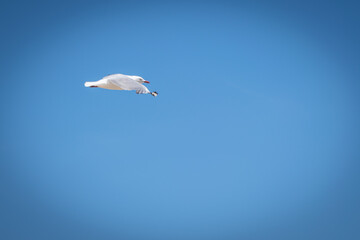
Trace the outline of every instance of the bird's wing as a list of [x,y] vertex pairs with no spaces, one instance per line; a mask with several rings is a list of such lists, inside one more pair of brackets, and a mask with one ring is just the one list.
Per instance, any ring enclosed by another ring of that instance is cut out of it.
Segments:
[[146,88],[148,87],[143,86],[145,85],[140,84],[139,83],[140,87],[136,89],[136,93],[139,94],[147,94],[151,92]]
[[146,94],[151,92],[145,87],[145,86],[141,84],[129,77],[125,75],[119,74],[113,74],[115,75],[110,75],[103,78],[106,79],[111,83],[119,87],[124,90],[134,90],[139,94]]

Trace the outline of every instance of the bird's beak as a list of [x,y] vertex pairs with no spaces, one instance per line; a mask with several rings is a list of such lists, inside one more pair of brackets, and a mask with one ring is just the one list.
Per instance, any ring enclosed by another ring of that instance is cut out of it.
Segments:
[[151,82],[144,80],[144,83],[148,83],[149,84]]

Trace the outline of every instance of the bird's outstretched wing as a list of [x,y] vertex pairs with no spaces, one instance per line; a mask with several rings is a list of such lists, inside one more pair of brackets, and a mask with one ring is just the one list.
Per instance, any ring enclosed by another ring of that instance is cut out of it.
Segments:
[[147,94],[151,92],[144,86],[145,85],[140,84],[139,83],[140,86],[136,89],[136,93],[139,94]]
[[129,77],[125,75],[119,74],[114,74],[105,77],[102,79],[107,79],[110,83],[115,85],[124,90],[135,90],[137,94],[146,94],[151,92],[143,85]]

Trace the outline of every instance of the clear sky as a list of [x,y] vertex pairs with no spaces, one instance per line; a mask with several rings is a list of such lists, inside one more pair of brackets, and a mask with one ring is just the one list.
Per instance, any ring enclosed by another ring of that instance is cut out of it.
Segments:
[[[2,35],[0,41],[1,100],[0,225],[2,239],[38,240],[77,239],[195,240],[251,239],[256,240],[285,239],[360,239],[360,212],[359,165],[360,154],[359,101],[360,57],[359,6],[355,1],[302,1],[292,3],[288,1],[165,1],[74,1],[2,1],[0,5]],[[158,98],[131,92],[84,88],[84,81],[95,81],[111,73],[138,75],[151,82],[148,89],[159,92]]]

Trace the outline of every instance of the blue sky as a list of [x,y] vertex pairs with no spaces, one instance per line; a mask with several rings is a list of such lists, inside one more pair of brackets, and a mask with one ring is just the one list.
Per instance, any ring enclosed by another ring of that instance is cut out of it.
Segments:
[[[6,1],[1,3],[1,25],[3,32],[0,60],[3,86],[1,92],[1,206],[1,233],[4,239],[281,239],[354,239],[360,236],[358,225],[360,221],[359,203],[359,107],[359,27],[358,5],[351,1],[304,1],[297,3],[278,1],[209,1],[116,1],[96,2],[92,1],[46,2]],[[127,92],[84,88],[84,81],[95,81],[110,73],[138,75],[151,82],[148,89],[159,92],[158,98]]]

